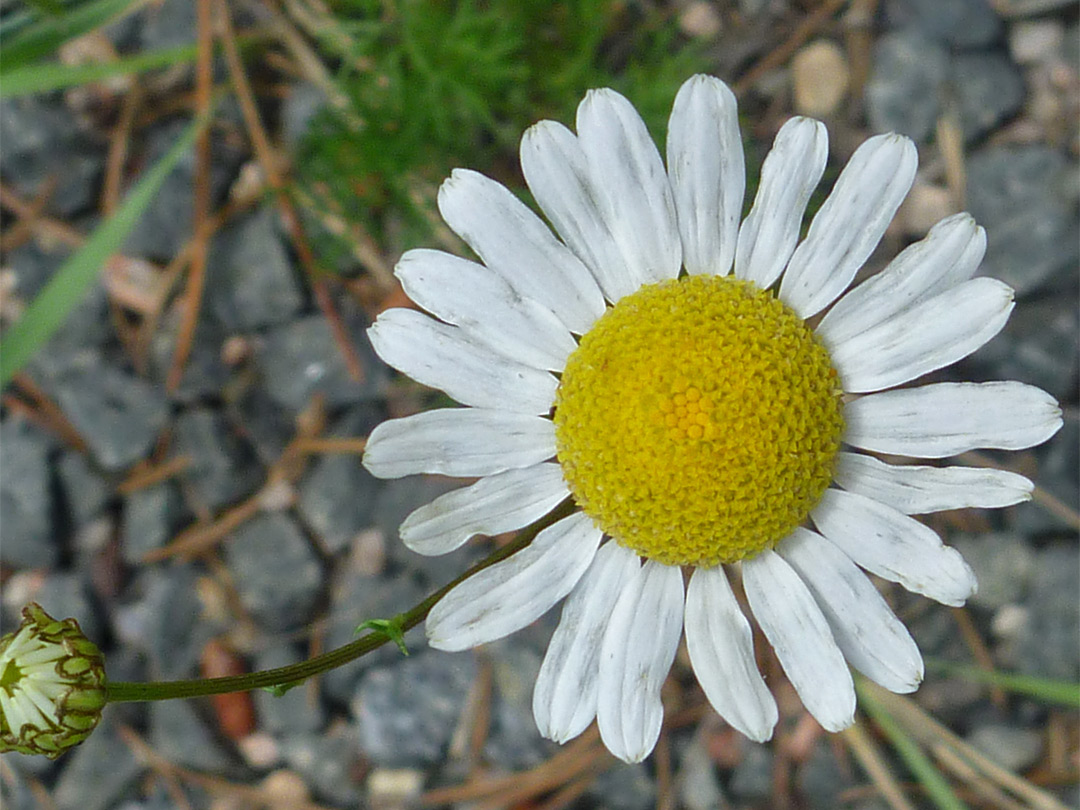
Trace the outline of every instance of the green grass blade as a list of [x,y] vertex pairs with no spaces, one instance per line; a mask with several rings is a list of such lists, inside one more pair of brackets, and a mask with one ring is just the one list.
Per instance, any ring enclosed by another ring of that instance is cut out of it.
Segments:
[[928,659],[926,665],[947,675],[951,675],[999,687],[1007,691],[1025,695],[1049,702],[1063,705],[1074,709],[1080,707],[1080,683],[1076,683],[1045,678],[986,670],[967,664]]
[[117,76],[133,74],[193,61],[198,47],[194,44],[139,54],[121,59],[115,62],[78,65],[66,65],[50,62],[16,68],[0,74],[0,97],[13,97],[45,92],[88,83]]
[[888,738],[891,744],[926,791],[927,795],[939,810],[971,810],[966,804],[958,798],[941,772],[923,751],[912,737],[908,735],[892,715],[864,689],[856,684],[861,706],[871,717]]
[[50,338],[97,277],[106,259],[120,249],[126,237],[156,194],[166,177],[193,142],[208,120],[198,119],[192,123],[170,149],[138,182],[115,213],[98,227],[82,247],[59,268],[44,288],[30,304],[20,318],[6,333],[0,347],[0,386],[4,386]]
[[27,26],[17,34],[0,40],[2,51],[0,55],[0,74],[22,67],[53,52],[66,41],[89,32],[144,4],[148,0],[95,0],[71,8],[56,16],[47,17]]

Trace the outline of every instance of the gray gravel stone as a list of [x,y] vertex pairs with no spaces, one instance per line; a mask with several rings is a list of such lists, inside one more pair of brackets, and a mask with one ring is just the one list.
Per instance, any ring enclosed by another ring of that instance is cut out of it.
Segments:
[[1016,773],[1022,772],[1034,764],[1040,758],[1043,748],[1043,738],[1039,732],[1000,723],[988,723],[975,728],[966,737],[966,741],[1000,765]]
[[[228,338],[227,332],[212,313],[205,306],[201,312],[179,384],[170,396],[180,403],[193,403],[205,398],[216,398],[227,385],[233,372],[224,362],[222,356],[222,345]],[[179,307],[173,307],[166,314],[151,341],[152,375],[161,384],[165,384],[172,366],[183,315]]]
[[219,413],[208,408],[193,408],[180,414],[174,422],[174,454],[190,456],[192,463],[181,474],[181,478],[200,505],[212,511],[233,502],[250,493],[259,483],[261,474],[249,450]]
[[604,810],[646,810],[655,806],[656,794],[656,785],[645,765],[641,763],[627,763],[620,762],[606,769],[596,776],[587,792]]
[[297,148],[305,136],[312,118],[326,105],[326,94],[318,87],[308,82],[296,82],[291,87],[281,106],[281,125],[284,142],[291,148]]
[[177,47],[194,43],[197,29],[195,6],[187,0],[165,0],[154,4],[144,11],[139,36],[142,49],[151,50]]
[[1025,96],[1025,84],[1023,75],[1018,67],[1002,52],[959,53],[952,60],[951,87],[957,101],[961,128],[967,141],[973,141],[988,133],[1021,110]]
[[242,427],[246,439],[250,441],[259,459],[266,465],[270,465],[277,461],[285,448],[296,432],[296,425],[291,413],[282,409],[280,405],[272,400],[264,388],[258,384],[254,384],[241,391],[235,400],[230,400],[226,405],[229,418],[233,423]]
[[360,400],[374,398],[384,374],[378,371],[366,339],[359,339],[362,328],[349,328],[357,345],[360,349],[367,377],[362,383],[352,379],[332,334],[329,322],[319,314],[298,319],[269,331],[258,354],[258,360],[263,372],[267,391],[278,404],[295,411],[304,407],[315,393],[323,394],[327,405],[333,407],[353,404]]
[[63,768],[51,796],[59,810],[107,810],[129,790],[145,768],[137,761],[130,748],[120,737],[106,712],[100,725],[87,740],[66,756]]
[[532,709],[533,690],[542,659],[538,652],[519,643],[514,635],[485,647],[492,663],[494,697],[489,737],[484,749],[485,757],[491,762],[508,770],[522,770],[538,765],[550,754],[553,746],[542,738],[537,728]]
[[939,111],[942,94],[949,70],[948,53],[942,44],[914,29],[891,32],[881,37],[875,45],[874,71],[866,87],[867,114],[872,128],[879,132],[895,131],[906,135],[919,142],[925,142],[934,130]]
[[987,231],[988,249],[980,273],[1002,279],[1022,295],[1043,286],[1056,275],[1074,279],[1076,262],[1080,252],[1077,237],[1075,191],[1069,187],[1076,172],[1057,151],[1044,146],[1018,146],[988,147],[973,154],[968,161],[967,197],[969,210]]
[[800,766],[796,780],[799,790],[805,798],[809,807],[815,810],[834,810],[840,805],[839,794],[852,783],[849,775],[844,773],[841,769],[835,753],[825,740],[820,740],[814,749],[809,759]]
[[476,660],[471,653],[452,654],[430,651],[404,659],[394,666],[370,669],[362,677],[351,705],[352,712],[358,723],[360,750],[378,765],[389,767],[411,767],[439,763],[444,759],[451,736],[461,714],[468,691],[477,674]]
[[81,527],[99,515],[107,503],[111,493],[108,484],[100,474],[92,468],[86,457],[81,453],[69,450],[64,452],[57,463],[57,470],[61,481],[64,499],[73,523],[77,527]]
[[88,134],[69,110],[60,103],[38,96],[3,99],[0,103],[0,140],[4,145],[0,160],[0,171],[22,196],[32,199],[41,191],[43,183],[51,179],[57,183],[46,203],[47,214],[68,218],[92,207],[96,201],[98,183],[104,167],[104,151],[95,148]]
[[[8,810],[36,810],[37,804],[34,796],[29,787],[27,780],[20,773],[18,767],[12,767],[3,780],[0,780],[0,805]],[[12,755],[8,754],[5,759],[6,762]]]
[[85,440],[94,459],[104,470],[117,471],[125,469],[144,457],[165,425],[168,415],[168,405],[160,389],[101,361],[92,364],[72,366],[55,381],[55,392],[59,406]]
[[1012,533],[993,532],[974,535],[962,535],[950,537],[949,543],[959,551],[974,571],[978,582],[978,590],[968,603],[993,610],[1018,602],[1030,581],[1034,566],[1034,555],[1021,536]]
[[150,720],[149,741],[156,751],[170,762],[200,771],[221,774],[229,772],[234,764],[232,758],[218,742],[196,710],[196,703],[184,700],[153,701],[149,706]]
[[303,302],[297,278],[279,234],[274,208],[265,206],[218,232],[211,244],[207,259],[207,293],[209,303],[220,322],[229,330],[244,332],[289,321],[299,310]]
[[146,553],[165,545],[179,525],[183,514],[182,500],[175,486],[168,481],[157,485],[136,491],[127,497],[124,506],[121,539],[122,558],[129,564],[138,566]]
[[[1039,485],[1075,510],[1080,510],[1080,423],[1072,419],[1065,419],[1062,427],[1056,435],[1043,445],[1035,449],[1037,464],[1036,480]],[[1009,510],[1007,514],[1011,522],[1010,528],[1029,536],[1059,533],[1063,530],[1070,531],[1074,537],[1076,533],[1061,517],[1036,502],[1029,502]]]
[[[254,691],[255,702],[261,728],[279,736],[301,735],[317,731],[324,725],[326,718],[325,710],[317,697],[313,698],[311,690],[306,683],[289,690],[278,697],[265,690]],[[303,657],[292,646],[276,646],[261,653],[255,658],[254,669],[260,671],[293,665],[301,661]]]
[[772,794],[773,751],[767,746],[749,741],[741,741],[742,758],[733,771],[728,785],[729,791],[734,798],[750,802],[762,800]]
[[75,618],[86,636],[97,643],[103,643],[103,629],[99,616],[92,603],[85,574],[77,571],[69,572],[52,571],[46,577],[34,598],[49,614],[58,619]]
[[322,566],[310,543],[288,516],[280,513],[270,513],[257,516],[239,528],[225,547],[225,556],[242,604],[262,626],[271,631],[285,631],[302,626],[310,617],[320,594],[322,583]]
[[[345,549],[358,532],[373,525],[376,495],[380,484],[363,466],[359,454],[331,454],[319,455],[311,465],[300,486],[299,511],[307,525],[314,531],[328,552],[335,554]],[[354,437],[366,435],[370,430],[366,409],[355,409],[336,424],[330,435],[341,437]]]
[[285,740],[282,746],[285,757],[291,768],[301,774],[317,799],[342,807],[362,807],[360,788],[357,775],[360,770],[357,752],[358,746],[356,729],[352,725],[339,724],[320,736],[298,735]]
[[1021,673],[1075,682],[1080,676],[1080,601],[1076,598],[1080,590],[1080,552],[1075,545],[1057,544],[1040,550],[1037,554],[1031,591],[1027,604],[1030,609],[1028,631],[1018,641],[1018,666]]
[[13,567],[22,568],[53,566],[58,560],[60,550],[53,535],[53,499],[50,487],[50,475],[48,458],[49,444],[44,436],[20,420],[9,419],[0,424],[0,445],[2,449],[2,462],[0,466],[0,512],[3,516],[2,536],[4,541],[0,545],[0,560]]
[[927,35],[958,49],[975,48],[990,45],[1002,38],[1004,25],[988,0],[888,0],[885,6],[887,22],[893,27],[915,27]]

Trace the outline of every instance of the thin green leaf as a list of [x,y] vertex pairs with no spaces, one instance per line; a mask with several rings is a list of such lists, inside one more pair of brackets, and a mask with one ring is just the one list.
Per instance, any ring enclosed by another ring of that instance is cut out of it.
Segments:
[[198,47],[193,44],[134,55],[114,62],[77,65],[66,65],[50,62],[22,67],[7,71],[0,75],[0,97],[13,97],[45,92],[71,86],[75,86],[118,76],[133,74],[194,61]]
[[999,687],[1008,691],[1026,695],[1049,702],[1063,705],[1074,709],[1080,707],[1080,683],[1076,683],[1045,678],[986,670],[971,665],[930,659],[926,661],[927,666],[947,674]]
[[857,689],[861,706],[872,718],[885,734],[894,748],[914,775],[923,786],[928,796],[939,810],[971,810],[968,806],[956,796],[943,775],[912,737],[908,735],[892,715],[864,689],[860,688],[857,682]]
[[5,385],[50,338],[95,280],[108,257],[120,249],[126,237],[156,194],[169,173],[183,155],[192,145],[198,133],[207,123],[207,119],[196,119],[168,151],[138,182],[115,213],[98,227],[82,247],[59,268],[44,288],[29,305],[20,318],[6,333],[0,347],[0,386]]
[[73,7],[54,17],[47,17],[27,26],[17,34],[2,40],[2,58],[0,62],[0,74],[23,67],[55,51],[65,42],[89,32],[145,4],[148,0],[96,0]]

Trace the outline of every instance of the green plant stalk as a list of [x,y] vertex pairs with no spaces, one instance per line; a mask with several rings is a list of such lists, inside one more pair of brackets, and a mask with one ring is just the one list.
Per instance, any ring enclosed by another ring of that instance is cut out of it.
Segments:
[[1064,681],[986,670],[970,665],[930,659],[926,659],[927,668],[938,670],[947,675],[951,675],[999,687],[1005,690],[1069,707],[1075,709],[1080,707],[1080,683]]
[[169,150],[145,175],[128,195],[119,209],[94,232],[84,245],[57,270],[43,290],[36,296],[19,319],[6,333],[0,348],[0,386],[5,385],[51,337],[97,277],[106,260],[122,246],[124,240],[180,158],[192,145],[197,135],[208,123],[209,118],[198,118],[190,125]]
[[855,682],[860,704],[885,734],[894,748],[914,775],[926,790],[927,794],[939,810],[969,810],[968,805],[958,798],[940,771],[909,734],[907,734],[898,722],[861,682],[862,678],[856,678]]
[[[356,659],[393,640],[394,633],[373,631],[344,646],[294,665],[228,677],[155,682],[108,682],[107,687],[108,702],[152,701],[179,698],[188,698],[265,688],[294,686],[313,676],[339,667]],[[404,633],[424,621],[432,607],[457,585],[482,570],[508,557],[528,545],[539,532],[570,513],[573,504],[567,501],[546,516],[520,532],[516,538],[410,609],[391,620]]]

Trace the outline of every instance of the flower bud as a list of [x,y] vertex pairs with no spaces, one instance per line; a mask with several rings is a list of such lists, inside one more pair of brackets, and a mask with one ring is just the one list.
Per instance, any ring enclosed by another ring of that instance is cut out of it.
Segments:
[[23,620],[18,630],[0,637],[0,752],[16,751],[28,754],[42,754],[52,759],[86,739],[99,722],[107,697],[104,659],[97,647],[84,636],[76,619],[58,621],[49,616],[38,604],[31,603],[22,610]]

